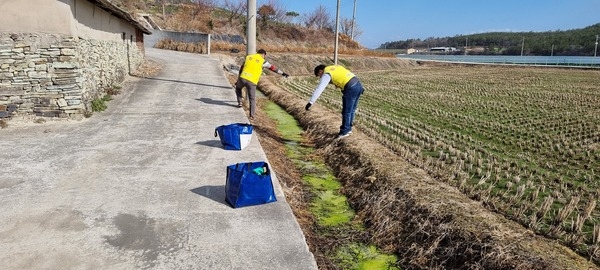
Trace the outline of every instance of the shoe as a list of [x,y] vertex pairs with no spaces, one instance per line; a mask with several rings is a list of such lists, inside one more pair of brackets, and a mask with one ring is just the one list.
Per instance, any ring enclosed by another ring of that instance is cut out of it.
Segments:
[[237,105],[238,108],[241,108],[242,106],[241,102],[240,104],[239,102]]
[[344,138],[350,136],[351,132],[347,132],[349,133],[339,134],[337,134],[339,135],[335,138],[338,139]]

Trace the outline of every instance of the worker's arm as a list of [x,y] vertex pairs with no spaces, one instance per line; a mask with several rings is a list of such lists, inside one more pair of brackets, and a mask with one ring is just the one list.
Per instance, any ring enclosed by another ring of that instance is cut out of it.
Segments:
[[331,80],[331,76],[327,73],[322,75],[320,80],[319,84],[313,92],[312,96],[309,102],[310,104],[314,104],[325,89],[330,82]]
[[276,67],[276,66],[272,64],[267,61],[265,61],[263,65],[263,68],[266,68],[272,71],[285,77],[288,77],[289,75]]

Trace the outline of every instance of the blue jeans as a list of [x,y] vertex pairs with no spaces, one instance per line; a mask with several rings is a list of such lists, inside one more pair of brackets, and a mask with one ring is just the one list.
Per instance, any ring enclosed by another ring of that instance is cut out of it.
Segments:
[[342,124],[340,127],[340,134],[346,134],[352,131],[353,121],[355,116],[355,112],[358,104],[359,99],[364,90],[363,86],[357,78],[355,78],[348,82],[349,86],[347,85],[344,89],[342,93]]

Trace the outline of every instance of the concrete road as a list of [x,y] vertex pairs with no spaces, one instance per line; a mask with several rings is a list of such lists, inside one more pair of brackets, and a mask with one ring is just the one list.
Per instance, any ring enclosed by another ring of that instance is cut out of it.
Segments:
[[15,124],[0,130],[0,269],[303,269],[317,269],[314,257],[309,251],[302,233],[274,175],[273,180],[278,201],[274,203],[234,209],[225,203],[226,166],[240,162],[268,161],[254,133],[250,146],[241,151],[225,150],[214,136],[214,128],[221,125],[248,121],[242,109],[236,107],[235,94],[224,75],[219,61],[210,56],[152,49],[147,49],[147,56],[163,64],[165,68],[154,78],[130,78],[120,94],[108,103],[108,110],[81,121],[50,121],[40,124]]

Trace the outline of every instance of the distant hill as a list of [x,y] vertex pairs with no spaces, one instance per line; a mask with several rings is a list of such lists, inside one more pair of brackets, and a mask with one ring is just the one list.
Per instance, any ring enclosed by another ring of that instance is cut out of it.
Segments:
[[548,56],[552,55],[557,56],[593,56],[596,49],[596,45],[597,35],[600,34],[600,23],[580,29],[561,31],[533,32],[495,32],[466,35],[458,35],[453,37],[433,38],[429,38],[424,40],[416,39],[412,39],[383,43],[379,48],[394,49],[401,49],[406,50],[411,48],[425,50],[434,47],[454,47],[459,50],[453,54],[464,54],[465,46],[468,54],[497,55],[521,55],[521,50],[526,55]]
[[[204,0],[163,0],[159,1],[153,0],[109,0],[114,4],[135,15],[145,14],[150,16],[154,22],[164,30],[176,31],[209,33],[215,35],[236,35],[245,38],[246,7],[239,7],[247,1],[228,1],[229,7],[223,4],[217,5],[216,1]],[[257,46],[266,49],[271,52],[279,52],[328,53],[333,51],[335,37],[334,30],[329,27],[305,27],[303,23],[291,23],[299,19],[300,14],[278,10],[276,6],[271,9],[262,7],[269,4],[258,4],[257,27]],[[359,51],[366,51],[366,48],[346,35],[340,34],[338,48],[340,53],[349,53]],[[218,50],[222,44],[215,42],[211,45]]]

